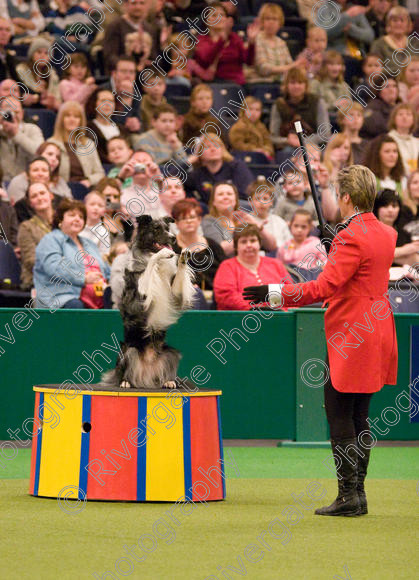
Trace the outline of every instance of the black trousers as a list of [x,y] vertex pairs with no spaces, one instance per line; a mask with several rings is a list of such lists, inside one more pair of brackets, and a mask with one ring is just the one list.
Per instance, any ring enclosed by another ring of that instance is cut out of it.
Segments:
[[[355,438],[363,431],[371,432],[367,421],[370,401],[373,393],[343,393],[336,390],[333,386],[331,380],[330,371],[329,377],[324,386],[324,398],[326,414],[330,430],[330,437],[334,440],[351,438]],[[325,363],[329,369],[329,361],[327,355]]]

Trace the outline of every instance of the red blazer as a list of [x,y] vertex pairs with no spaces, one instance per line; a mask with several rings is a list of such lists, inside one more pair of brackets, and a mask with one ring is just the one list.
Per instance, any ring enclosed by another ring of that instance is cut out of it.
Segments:
[[289,274],[280,260],[262,256],[260,260],[258,271],[258,277],[249,270],[239,263],[236,257],[225,260],[219,266],[215,276],[213,286],[215,299],[217,304],[217,310],[250,310],[252,307],[249,301],[244,300],[242,296],[243,289],[247,286],[251,285],[275,283],[281,283],[288,281],[292,282]]
[[396,384],[398,352],[394,318],[387,295],[390,267],[393,261],[397,235],[396,231],[378,221],[373,213],[364,213],[351,220],[348,227],[340,231],[332,244],[326,266],[317,280],[293,285],[285,284],[282,290],[285,306],[302,306],[324,300],[329,303],[325,316],[325,329],[330,367],[331,380],[335,389],[342,392],[363,393],[372,393],[380,390],[384,384]]

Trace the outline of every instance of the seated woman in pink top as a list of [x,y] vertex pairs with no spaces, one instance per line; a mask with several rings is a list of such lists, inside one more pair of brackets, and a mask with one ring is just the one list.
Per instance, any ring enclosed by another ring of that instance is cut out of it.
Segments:
[[324,265],[326,258],[326,253],[319,238],[315,236],[309,236],[313,226],[312,213],[304,209],[297,209],[292,218],[290,224],[290,230],[293,238],[279,247],[277,253],[277,259],[286,264],[300,265],[301,268],[308,269],[315,269]]
[[248,44],[247,49],[242,40],[232,29],[232,21],[226,9],[220,1],[211,5],[212,12],[207,21],[209,32],[198,36],[196,47],[190,69],[193,74],[206,81],[226,81],[242,85],[246,82],[243,71],[243,64],[252,65],[254,60],[255,52],[255,39],[260,27],[257,23],[253,23],[248,26],[246,33]]
[[286,283],[291,279],[282,263],[274,258],[260,256],[261,242],[260,229],[254,225],[248,225],[240,231],[236,230],[233,236],[234,245],[236,256],[223,261],[220,265],[215,276],[213,286],[217,310],[249,310],[253,307],[249,302],[243,299],[242,294],[244,288],[249,285],[262,285],[270,283]]

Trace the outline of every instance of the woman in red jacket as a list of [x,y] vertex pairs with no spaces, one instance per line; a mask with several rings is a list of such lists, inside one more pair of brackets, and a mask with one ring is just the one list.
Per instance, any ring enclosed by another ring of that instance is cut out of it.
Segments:
[[375,444],[369,428],[368,412],[371,396],[386,384],[397,384],[397,343],[393,313],[387,296],[390,267],[394,258],[397,235],[394,229],[378,221],[372,212],[376,191],[375,175],[367,168],[356,164],[340,171],[337,178],[339,194],[338,202],[344,225],[335,237],[329,252],[327,264],[317,280],[295,285],[284,284],[244,288],[245,299],[257,302],[266,298],[283,306],[302,306],[323,300],[330,303],[324,317],[328,354],[324,384],[325,407],[331,435],[331,442],[338,478],[339,495],[332,505],[315,510],[316,515],[351,516],[367,514],[367,503],[364,486],[370,451]]
[[263,284],[270,280],[291,282],[291,279],[281,261],[275,258],[260,256],[261,244],[261,227],[250,224],[241,229],[237,229],[233,235],[233,240],[236,257],[225,260],[220,264],[214,279],[213,287],[217,310],[248,310],[252,307],[242,296],[243,289],[249,284],[256,283]]
[[[248,47],[246,48],[241,38],[231,30],[232,26],[231,19],[222,3],[217,2],[211,5],[212,11],[209,26],[209,34],[197,36],[197,43],[191,67],[193,73],[205,81],[226,81],[241,85],[246,82],[243,70],[243,64],[252,65],[254,60],[255,50],[255,41],[259,28],[257,23],[250,24],[247,28]],[[193,66],[194,61],[197,66]]]

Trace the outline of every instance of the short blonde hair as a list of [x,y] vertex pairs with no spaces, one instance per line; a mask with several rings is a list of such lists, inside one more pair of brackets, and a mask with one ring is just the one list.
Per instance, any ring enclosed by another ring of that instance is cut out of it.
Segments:
[[[339,110],[336,117],[338,126],[342,129],[344,125],[344,120],[349,117],[346,116],[341,110]],[[360,112],[364,118],[364,108],[360,103],[356,102],[355,101],[351,107],[351,111],[354,110]]]
[[[234,159],[232,155],[228,152],[224,143],[220,137],[215,133],[208,132],[210,133],[203,135],[202,140],[203,141],[207,140],[213,144],[217,147],[221,148],[222,152],[222,158],[224,162],[230,162]],[[198,158],[197,163],[200,164],[202,163],[202,154]]]
[[348,194],[355,208],[359,211],[372,211],[377,192],[376,185],[376,179],[374,173],[367,167],[360,165],[352,165],[343,169],[338,172],[337,181],[339,188],[339,197],[343,197],[343,195]]
[[387,28],[390,21],[393,17],[401,17],[405,18],[410,28],[412,27],[412,21],[410,15],[408,11],[405,7],[397,5],[390,9],[387,14],[385,20],[386,26]]
[[258,18],[263,26],[263,21],[265,17],[270,16],[277,18],[279,22],[280,27],[283,27],[285,19],[284,18],[284,14],[282,9],[279,5],[271,3],[264,3],[258,12]]

